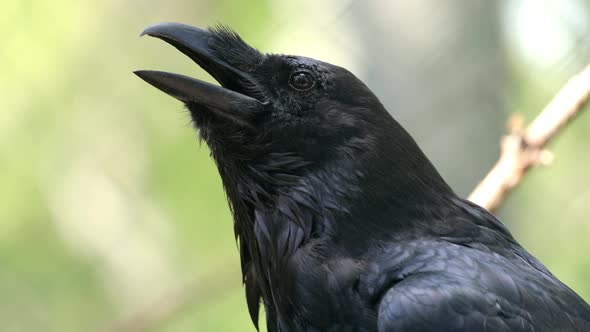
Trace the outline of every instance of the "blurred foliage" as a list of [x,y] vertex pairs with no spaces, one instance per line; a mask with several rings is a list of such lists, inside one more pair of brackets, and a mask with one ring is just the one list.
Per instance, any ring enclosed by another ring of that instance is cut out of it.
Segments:
[[[150,88],[132,74],[134,69],[163,69],[209,79],[191,62],[165,43],[136,37],[145,26],[162,21],[179,21],[201,26],[223,23],[229,25],[262,50],[300,53],[343,65],[363,75],[362,61],[354,60],[364,52],[354,28],[342,16],[352,13],[359,2],[323,2],[237,1],[105,1],[99,2],[64,0],[25,1],[9,0],[1,3],[3,40],[0,50],[0,214],[0,318],[3,331],[81,331],[106,330],[121,319],[182,291],[186,285],[195,285],[199,289],[184,295],[192,299],[157,324],[155,331],[252,331],[237,270],[239,265],[231,220],[218,174],[206,147],[199,145],[185,113],[177,102]],[[585,239],[590,232],[590,191],[588,143],[590,139],[590,117],[584,114],[551,146],[557,158],[553,166],[534,171],[509,199],[501,213],[519,240],[545,263],[551,270],[586,299],[590,299],[590,243]],[[525,112],[528,119],[532,119],[568,76],[584,65],[590,57],[582,41],[570,43],[575,55],[560,62],[542,66],[532,64],[507,37],[506,52],[510,82],[506,94],[507,112],[502,117],[515,110]],[[442,173],[462,174],[464,157]],[[572,5],[587,19],[587,3],[573,0]],[[223,286],[204,293],[212,279]],[[480,151],[487,158],[498,151]],[[587,36],[587,26],[578,27]],[[460,91],[451,97],[460,98]]]

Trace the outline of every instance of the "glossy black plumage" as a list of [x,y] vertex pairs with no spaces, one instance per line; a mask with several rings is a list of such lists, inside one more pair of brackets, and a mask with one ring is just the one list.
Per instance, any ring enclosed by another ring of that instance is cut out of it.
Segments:
[[366,86],[346,69],[309,58],[261,53],[244,43],[238,35],[224,27],[205,30],[177,24],[167,23],[150,27],[144,32],[172,44],[208,71],[223,86],[217,89],[181,75],[148,71],[137,72],[144,80],[185,103],[202,138],[209,146],[220,173],[234,217],[249,312],[257,327],[260,302],[265,307],[268,331],[590,331],[590,307],[517,243],[504,226],[487,211],[456,196],[408,134],[390,115]]

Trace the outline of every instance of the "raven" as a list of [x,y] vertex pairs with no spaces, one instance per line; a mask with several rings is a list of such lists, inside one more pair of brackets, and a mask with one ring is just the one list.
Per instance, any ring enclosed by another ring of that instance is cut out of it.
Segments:
[[208,145],[218,168],[233,216],[249,313],[257,330],[260,303],[264,305],[268,331],[590,331],[590,306],[517,243],[505,226],[486,210],[457,196],[442,178],[412,138],[388,112],[367,86],[346,69],[307,57],[262,53],[247,44],[233,31],[223,25],[205,30],[177,23],[160,23],[147,28],[142,34],[162,39],[189,57],[219,82],[219,86],[181,75],[158,71],[135,71],[139,77],[185,104],[201,137]]

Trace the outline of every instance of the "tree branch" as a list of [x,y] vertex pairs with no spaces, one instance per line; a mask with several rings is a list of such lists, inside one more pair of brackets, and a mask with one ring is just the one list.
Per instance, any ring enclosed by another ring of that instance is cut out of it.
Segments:
[[581,72],[574,76],[568,81],[551,101],[526,129],[522,129],[522,119],[514,115],[509,122],[509,129],[510,133],[503,137],[501,143],[501,153],[499,159],[491,170],[470,195],[469,200],[491,211],[496,210],[508,194],[522,179],[526,172],[534,166],[541,164],[548,164],[552,159],[552,155],[544,148],[556,135],[588,102],[590,98],[590,65]]

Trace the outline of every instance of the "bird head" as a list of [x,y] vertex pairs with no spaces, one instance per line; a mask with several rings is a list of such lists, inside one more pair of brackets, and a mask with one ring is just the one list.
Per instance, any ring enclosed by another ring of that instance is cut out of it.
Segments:
[[306,160],[315,162],[333,157],[340,153],[350,153],[343,147],[366,149],[382,127],[393,121],[371,91],[349,71],[341,67],[306,57],[274,54],[263,54],[247,44],[234,32],[224,27],[213,28],[205,30],[177,23],[161,23],[147,28],[142,34],[159,38],[172,45],[189,57],[210,74],[221,86],[214,85],[182,75],[158,71],[136,71],[137,75],[150,84],[185,103],[201,133],[217,154],[230,154],[252,158],[266,151],[282,150],[296,153]]

